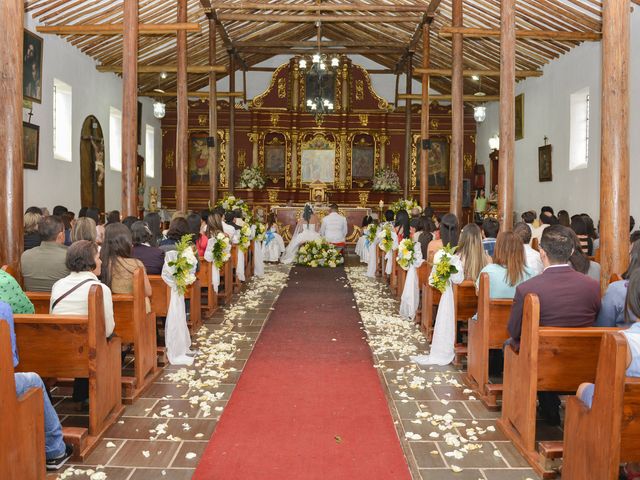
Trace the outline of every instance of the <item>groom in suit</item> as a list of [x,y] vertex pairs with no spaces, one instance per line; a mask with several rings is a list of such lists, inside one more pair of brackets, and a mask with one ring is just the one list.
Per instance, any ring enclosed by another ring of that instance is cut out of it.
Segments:
[[346,247],[346,237],[348,229],[346,218],[338,213],[338,207],[334,202],[330,206],[330,214],[324,217],[321,224],[320,233],[328,242],[338,247]]

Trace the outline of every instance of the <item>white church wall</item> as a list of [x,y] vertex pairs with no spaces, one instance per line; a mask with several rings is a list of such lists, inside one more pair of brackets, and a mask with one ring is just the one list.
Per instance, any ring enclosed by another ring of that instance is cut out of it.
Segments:
[[[601,44],[597,42],[587,42],[544,67],[544,76],[537,78],[531,78],[517,84],[516,94],[525,93],[524,122],[524,139],[516,141],[515,158],[515,191],[514,208],[518,215],[525,210],[534,209],[538,211],[544,205],[550,205],[556,210],[565,209],[572,215],[578,213],[589,213],[596,221],[599,217],[601,87]],[[637,187],[637,182],[640,178],[640,136],[636,134],[640,129],[640,53],[640,12],[637,8],[631,16],[630,93],[630,149],[631,213],[638,223],[640,219],[640,191]],[[587,168],[569,171],[570,123],[570,95],[585,87],[589,87],[590,99],[589,160]],[[499,132],[499,109],[497,101],[488,105],[486,121],[478,125],[477,148],[478,162],[485,164],[487,186],[491,180],[488,139]],[[538,147],[544,144],[544,136],[553,147],[553,182],[538,182]]]
[[[24,170],[24,208],[33,205],[51,208],[61,203],[77,213],[81,206],[80,183],[80,139],[82,125],[87,116],[94,115],[101,125],[105,141],[105,208],[109,210],[121,208],[121,173],[109,168],[109,111],[111,106],[121,110],[123,89],[121,78],[111,73],[101,73],[97,71],[95,61],[57,36],[44,34],[42,78],[42,104],[33,103],[32,123],[40,126],[39,162],[38,170]],[[53,83],[55,77],[72,87],[72,162],[53,159]],[[138,151],[147,161],[145,150],[145,125],[151,125],[155,131],[154,178],[146,178],[147,190],[154,185],[160,190],[162,168],[161,164],[162,136],[159,120],[153,117],[152,100],[141,97],[142,108],[141,141]],[[34,33],[37,23],[27,14],[25,18],[25,28]],[[24,121],[28,120],[28,109],[23,109]]]

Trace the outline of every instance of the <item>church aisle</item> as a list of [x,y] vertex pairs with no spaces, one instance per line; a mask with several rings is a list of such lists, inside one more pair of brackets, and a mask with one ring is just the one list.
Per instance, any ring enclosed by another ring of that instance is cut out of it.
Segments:
[[195,479],[343,479],[382,479],[399,480],[411,478],[378,375],[372,364],[371,352],[363,337],[354,297],[342,269],[320,269],[294,268],[291,272],[288,286],[281,295],[274,311],[262,333],[213,437],[196,470]]

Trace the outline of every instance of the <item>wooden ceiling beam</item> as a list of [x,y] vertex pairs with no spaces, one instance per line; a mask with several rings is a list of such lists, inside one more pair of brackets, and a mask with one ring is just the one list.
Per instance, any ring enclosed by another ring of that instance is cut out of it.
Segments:
[[[499,95],[487,95],[483,96],[467,95],[463,95],[463,101],[473,103],[471,102],[475,102],[482,103],[492,101],[497,101],[500,99]],[[421,94],[399,94],[397,98],[404,100],[408,100],[412,101],[414,100],[421,101],[422,99]],[[431,95],[430,93],[429,98],[430,100],[434,100],[448,101],[452,100],[452,95]]]
[[[156,98],[172,98],[177,97],[177,92],[162,92],[150,91],[148,92],[141,92],[137,95],[142,96]],[[242,98],[245,92],[216,92],[217,97],[234,98]],[[208,99],[209,97],[209,91],[191,91],[186,93],[188,97]]]
[[[279,47],[283,48],[287,47],[296,48],[317,48],[317,41],[274,40],[246,40],[244,41],[233,41],[234,46],[239,49],[245,48],[262,47]],[[325,41],[321,42],[321,48],[338,47],[386,47],[393,46],[387,41],[369,41],[364,39],[360,41]],[[396,44],[400,48],[404,48],[404,44]]]
[[[36,27],[36,32],[44,34],[71,35],[100,35],[104,36],[115,35],[123,35],[123,24],[119,24],[79,25],[68,25],[40,26]],[[202,31],[199,23],[168,23],[166,24],[139,24],[139,35],[163,35],[174,34],[178,31],[186,31],[190,33]]]
[[313,12],[326,11],[332,12],[337,11],[376,12],[420,12],[424,11],[424,5],[377,5],[359,2],[351,2],[348,4],[326,3],[317,5],[315,4],[283,4],[247,2],[242,1],[237,3],[219,2],[212,2],[212,9],[245,10],[291,11]]
[[[322,48],[323,53],[340,55],[341,54],[356,54],[379,53],[387,54],[392,53],[398,53],[403,51],[403,47],[387,48],[377,47],[373,48],[353,47],[348,47],[344,48]],[[281,54],[288,55],[302,55],[315,53],[316,49],[278,48],[265,47],[259,48],[251,48],[248,47],[237,50],[244,53],[257,54],[264,54],[277,55]]]
[[[177,65],[142,65],[138,64],[138,74],[157,73],[177,73]],[[215,65],[211,66],[205,65],[192,65],[187,67],[187,73],[194,74],[207,74],[211,72],[220,73],[226,73],[228,68],[224,65]],[[105,72],[122,73],[123,67],[118,65],[100,65],[95,68],[101,72]]]
[[245,60],[237,52],[233,44],[226,28],[222,23],[214,9],[212,9],[211,2],[210,0],[200,0],[201,5],[203,8],[207,17],[215,20],[218,32],[222,40],[224,46],[229,54],[234,56],[243,70],[246,70],[248,66]]
[[276,14],[247,14],[225,13],[217,13],[217,17],[221,21],[262,22],[295,23],[313,23],[317,22],[330,23],[347,23],[351,22],[368,23],[412,23],[420,20],[421,17],[416,15],[408,16],[376,15],[298,15]]
[[[539,30],[524,30],[520,29],[516,31],[516,38],[523,38],[539,40],[574,41],[597,41],[601,39],[601,34],[597,32],[565,31]],[[467,38],[484,38],[491,37],[499,38],[500,30],[496,29],[461,27],[450,27],[444,26],[438,31],[438,35],[443,38],[448,38],[455,34],[462,34]]]
[[[463,75],[467,77],[475,76],[492,77],[500,77],[500,70],[468,69],[463,70]],[[438,76],[449,77],[453,74],[451,69],[437,69],[431,68],[427,69],[418,67],[413,69],[415,74],[425,74],[433,76]],[[518,78],[539,77],[543,75],[543,72],[539,70],[520,70],[516,72],[516,77]]]

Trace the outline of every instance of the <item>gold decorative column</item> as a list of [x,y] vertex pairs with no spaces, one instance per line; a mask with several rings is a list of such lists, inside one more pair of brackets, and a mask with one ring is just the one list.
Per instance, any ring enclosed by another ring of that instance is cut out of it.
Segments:
[[339,186],[339,190],[345,190],[347,186],[347,180],[346,176],[347,172],[347,135],[346,130],[342,130],[340,134],[340,146],[339,153],[340,151],[339,178],[340,179]]
[[386,133],[382,133],[379,137],[380,162],[379,169],[382,170],[385,168],[386,160],[386,146],[390,141],[390,137]]
[[347,112],[348,110],[349,91],[348,72],[348,65],[345,63],[343,63],[342,86],[342,104],[343,112]]
[[297,163],[298,151],[298,135],[297,131],[293,131],[291,135],[291,156],[286,160],[289,164],[290,168],[290,175],[288,179],[289,184],[285,186],[292,188],[298,188],[298,174],[297,169],[298,161]]
[[259,136],[258,132],[254,131],[254,132],[247,134],[249,140],[252,144],[253,148],[252,149],[252,166],[255,167],[259,166]]
[[299,88],[300,74],[298,64],[295,58],[293,61],[293,85],[291,90],[291,94],[293,111],[299,111]]

